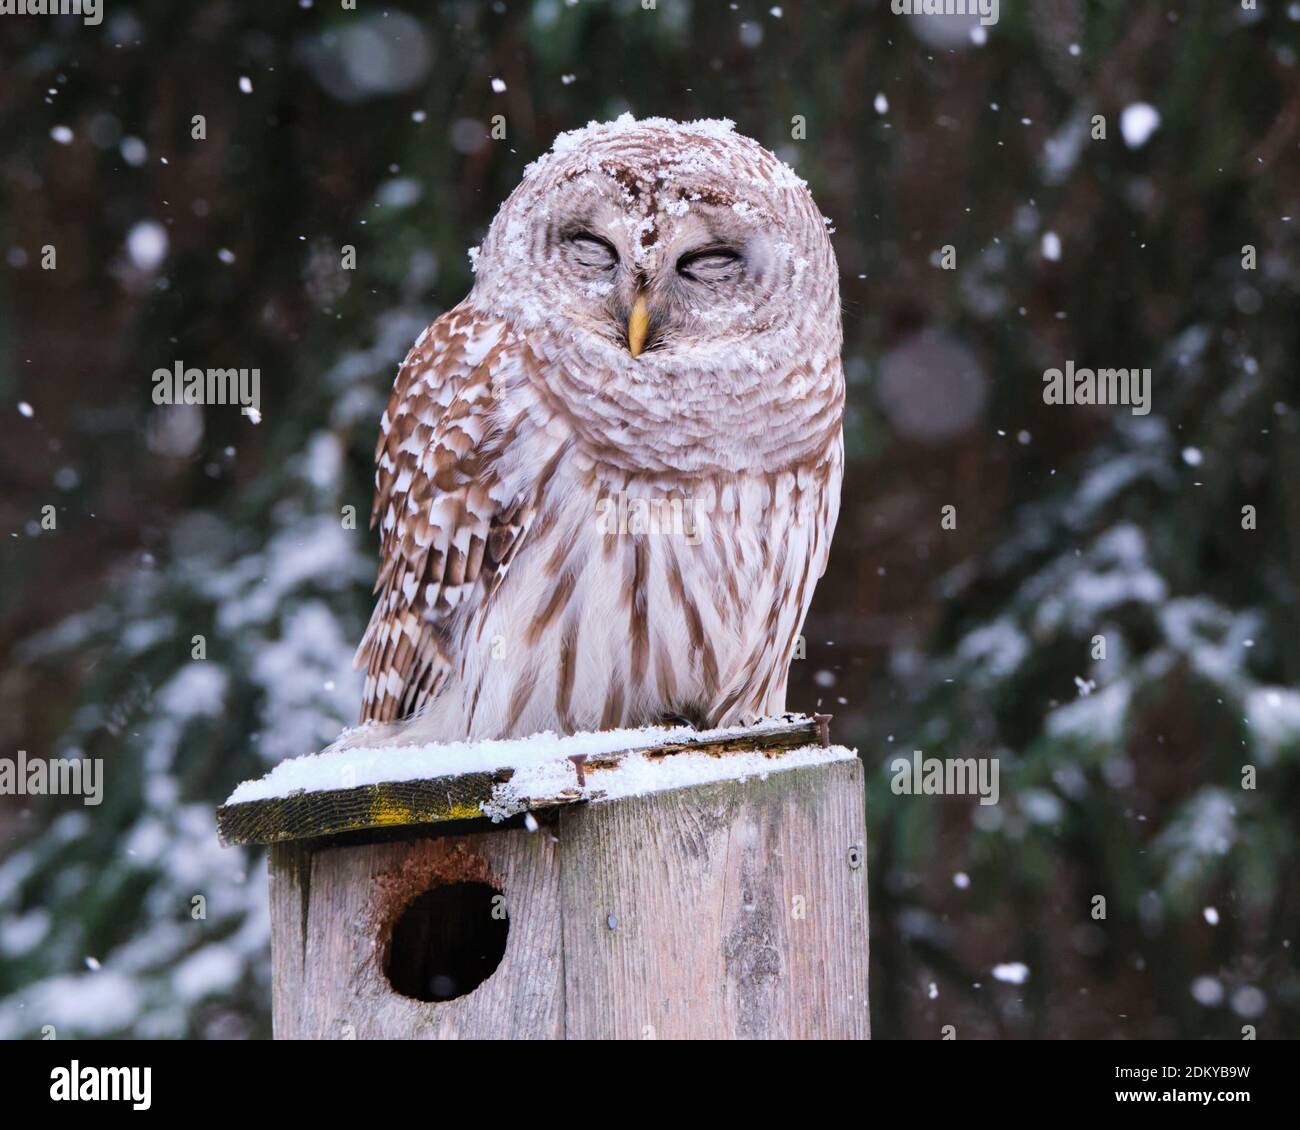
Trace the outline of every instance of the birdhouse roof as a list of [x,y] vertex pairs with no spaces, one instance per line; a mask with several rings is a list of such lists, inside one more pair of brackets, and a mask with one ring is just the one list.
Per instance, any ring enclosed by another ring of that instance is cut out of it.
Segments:
[[523,739],[341,749],[285,760],[265,776],[240,784],[217,812],[218,829],[225,844],[283,842],[359,831],[465,820],[501,821],[530,811],[586,801],[601,801],[724,780],[759,776],[807,765],[854,758],[855,751],[829,745],[829,716],[787,715],[748,726],[699,731],[688,726],[629,729],[561,736],[546,732]]

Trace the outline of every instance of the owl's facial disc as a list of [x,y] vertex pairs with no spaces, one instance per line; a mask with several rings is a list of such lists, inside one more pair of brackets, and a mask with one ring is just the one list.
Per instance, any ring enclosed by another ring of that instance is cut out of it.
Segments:
[[687,128],[674,144],[665,144],[662,127],[617,127],[606,137],[596,129],[578,145],[565,145],[535,165],[497,216],[476,262],[475,301],[508,317],[522,333],[545,328],[560,348],[574,350],[599,373],[620,372],[657,389],[671,385],[686,373],[706,372],[720,384],[735,384],[796,350],[804,334],[838,318],[838,297],[826,264],[834,264],[823,221],[801,180],[754,142],[711,128]]
[[625,348],[634,359],[652,351],[666,356],[674,350],[710,345],[720,348],[752,331],[767,295],[764,283],[780,235],[771,226],[740,219],[732,209],[696,202],[693,212],[669,198],[665,208],[628,209],[611,186],[596,182],[603,191],[594,192],[588,181],[567,222],[562,221],[553,228],[562,280],[570,295],[563,309],[572,323]]

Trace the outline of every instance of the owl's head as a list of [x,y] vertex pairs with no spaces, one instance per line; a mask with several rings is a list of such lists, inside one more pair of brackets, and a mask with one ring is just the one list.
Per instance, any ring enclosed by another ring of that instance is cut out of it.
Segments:
[[476,257],[472,306],[508,321],[537,362],[526,371],[546,385],[589,450],[630,472],[728,473],[790,465],[837,441],[844,396],[838,273],[826,226],[803,181],[771,153],[721,121],[682,122],[624,117],[559,136],[549,153],[529,166],[520,185],[500,209]]
[[839,349],[839,281],[825,221],[802,180],[770,152],[723,121],[676,122],[658,117],[639,121],[628,116],[561,135],[549,153],[529,166],[521,183],[499,211],[475,260],[474,303],[510,320],[522,332],[546,330],[607,366],[636,365],[642,377],[650,366],[668,374],[686,360],[699,364],[782,354],[795,347]]

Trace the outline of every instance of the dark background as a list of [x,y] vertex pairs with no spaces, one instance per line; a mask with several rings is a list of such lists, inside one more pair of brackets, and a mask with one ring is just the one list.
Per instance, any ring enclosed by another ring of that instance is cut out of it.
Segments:
[[[619,114],[727,117],[796,166],[833,222],[844,296],[848,469],[841,523],[791,683],[792,707],[833,711],[837,739],[857,745],[868,768],[873,1022],[878,1037],[1103,1037],[1300,1035],[1300,691],[1300,450],[1296,416],[1300,199],[1300,4],[1007,1],[983,44],[949,22],[892,15],[888,3],[600,2],[297,5],[105,0],[103,25],[25,16],[0,17],[0,752],[104,758],[105,802],[0,797],[0,1035],[264,1036],[270,1030],[264,859],[216,845],[211,809],[237,781],[320,745],[356,716],[359,684],[349,662],[369,609],[375,539],[340,522],[344,506],[368,515],[375,426],[398,362],[424,325],[469,289],[467,253],[522,172],[560,131]],[[1001,804],[891,793],[889,760],[912,752],[1001,759]],[[155,407],[151,372],[176,363],[261,368],[262,422],[231,407]],[[1043,404],[1044,369],[1077,365],[1153,369],[1153,412]],[[1128,132],[1146,103],[1160,116],[1149,138]],[[357,270],[340,270],[342,246],[356,247]],[[957,270],[937,265],[942,246],[956,248]],[[486,136],[500,113],[507,139]]]

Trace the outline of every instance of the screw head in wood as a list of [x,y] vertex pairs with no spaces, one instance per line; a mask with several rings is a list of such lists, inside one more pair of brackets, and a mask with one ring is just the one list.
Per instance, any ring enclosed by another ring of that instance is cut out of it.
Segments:
[[583,754],[571,755],[567,758],[574,764],[577,776],[577,784],[581,787],[585,787],[586,781],[585,776],[584,765],[587,760],[587,755]]
[[850,868],[856,870],[861,868],[864,855],[862,845],[855,844],[848,847],[847,858]]
[[817,728],[820,743],[823,748],[829,748],[830,742],[829,726],[833,716],[829,714],[820,714],[814,713],[813,718]]

